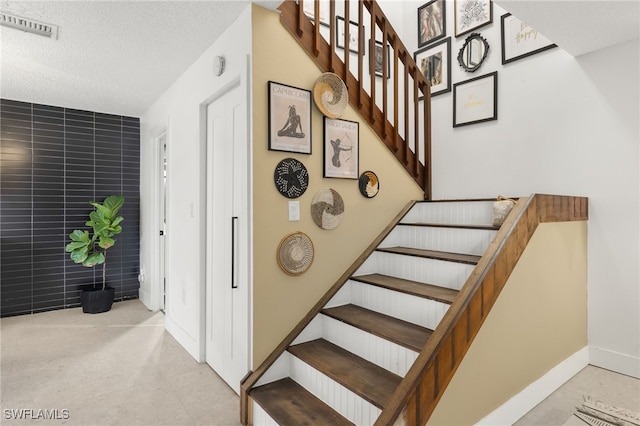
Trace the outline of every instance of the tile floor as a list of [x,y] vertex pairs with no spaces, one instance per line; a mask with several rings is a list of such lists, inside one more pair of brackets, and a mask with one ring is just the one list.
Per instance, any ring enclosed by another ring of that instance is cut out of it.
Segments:
[[[28,424],[105,425],[201,425],[224,426],[239,425],[239,398],[206,364],[198,364],[164,329],[164,318],[162,313],[148,311],[138,300],[114,303],[111,312],[97,315],[83,314],[79,308],[0,319],[0,423],[4,425]],[[626,376],[589,366],[517,422],[517,426],[545,426],[570,424],[575,407],[582,402],[583,395],[589,395],[608,404],[640,412],[640,381]],[[46,413],[37,410],[45,410],[58,419],[46,420],[37,417]],[[35,418],[30,420],[13,419],[21,408],[23,415]]]

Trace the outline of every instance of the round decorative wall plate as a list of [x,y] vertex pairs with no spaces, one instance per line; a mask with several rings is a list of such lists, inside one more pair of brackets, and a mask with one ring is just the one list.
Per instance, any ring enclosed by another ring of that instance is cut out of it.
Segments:
[[290,199],[300,197],[307,189],[309,182],[309,175],[305,166],[299,161],[293,158],[286,158],[278,163],[274,172],[274,182],[277,189],[282,195]]
[[282,239],[277,250],[277,259],[279,267],[287,274],[293,276],[301,275],[308,269],[313,261],[314,255],[314,248],[311,239],[305,234],[301,232],[297,232],[288,235]]
[[365,171],[360,175],[358,185],[359,183],[359,189],[362,195],[367,198],[372,198],[376,196],[379,191],[379,181],[377,176],[374,172],[370,171]]
[[314,102],[322,114],[330,118],[339,118],[345,111],[348,101],[348,95],[346,85],[338,75],[330,72],[325,72],[319,76],[314,85],[313,92]]
[[332,189],[325,188],[318,191],[314,196],[311,206],[311,213],[313,221],[322,229],[333,229],[341,223],[344,212],[344,203],[342,198],[338,192]]

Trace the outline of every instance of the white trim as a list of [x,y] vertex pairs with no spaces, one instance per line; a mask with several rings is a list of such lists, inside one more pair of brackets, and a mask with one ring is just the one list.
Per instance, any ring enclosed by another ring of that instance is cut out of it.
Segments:
[[598,347],[590,346],[589,348],[590,364],[626,375],[640,379],[640,358]]
[[513,424],[561,386],[589,364],[589,348],[587,345],[557,365],[544,375],[521,391],[488,415],[475,424],[477,425],[500,425]]
[[199,343],[197,339],[192,336],[177,323],[173,321],[171,317],[165,314],[165,328],[168,333],[172,335],[176,340],[197,362],[203,362],[199,360]]

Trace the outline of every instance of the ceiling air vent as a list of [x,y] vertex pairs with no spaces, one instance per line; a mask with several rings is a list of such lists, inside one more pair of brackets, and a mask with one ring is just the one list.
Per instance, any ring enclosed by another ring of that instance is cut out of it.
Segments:
[[37,21],[3,12],[0,12],[0,26],[3,26],[20,30],[42,36],[53,39],[53,40],[57,39],[58,26]]

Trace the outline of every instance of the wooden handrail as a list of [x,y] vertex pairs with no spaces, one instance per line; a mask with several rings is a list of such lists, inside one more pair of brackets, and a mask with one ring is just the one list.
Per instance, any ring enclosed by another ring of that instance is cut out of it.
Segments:
[[[351,0],[343,0],[345,25],[344,38],[337,41],[336,30],[336,0],[330,0],[328,17],[329,35],[327,40],[321,35],[319,22],[321,14],[319,1],[314,2],[313,21],[304,14],[304,3],[314,0],[286,0],[279,7],[282,23],[323,71],[332,72],[340,76],[347,86],[350,104],[371,127],[423,191],[425,200],[431,199],[431,105],[429,84],[375,0],[357,0],[358,37],[357,56],[357,78],[352,71],[349,39],[352,31],[349,24],[352,15]],[[368,56],[370,87],[363,85],[366,48],[374,51],[376,36],[382,36],[382,85],[375,73],[375,62],[373,56]],[[365,36],[364,29],[365,7],[369,14],[370,22],[365,23],[371,27]],[[336,53],[337,43],[343,43],[342,58]],[[393,60],[392,73],[387,68],[387,60]],[[393,88],[393,93],[389,94],[389,83]],[[371,43],[364,43],[367,35]],[[391,83],[386,82],[388,77],[392,78]],[[423,108],[419,108],[419,102],[423,102]],[[387,47],[394,53],[389,54]],[[405,120],[401,124],[402,114]],[[376,91],[380,92],[378,100]]]
[[545,222],[583,221],[588,219],[588,198],[534,194],[520,199],[462,288],[457,298],[448,310],[377,420],[375,425],[392,425],[401,414],[406,425],[425,425],[474,339],[538,225]]
[[384,229],[367,248],[355,261],[340,277],[327,292],[313,307],[307,314],[263,362],[255,371],[249,372],[241,382],[240,403],[240,418],[241,424],[248,425],[248,396],[250,390],[292,343],[295,339],[332,298],[342,287],[386,237],[414,205],[417,201],[411,201],[400,212]]

